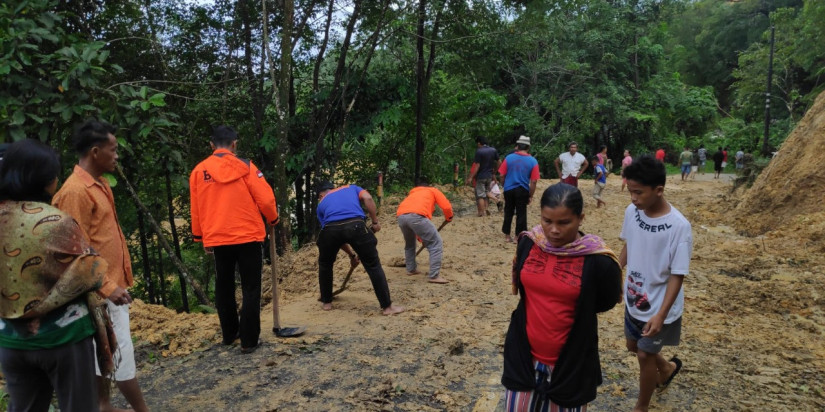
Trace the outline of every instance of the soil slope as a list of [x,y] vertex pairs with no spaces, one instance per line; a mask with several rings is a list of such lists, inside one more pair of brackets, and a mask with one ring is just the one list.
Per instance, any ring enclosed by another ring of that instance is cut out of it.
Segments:
[[789,230],[802,231],[811,237],[810,241],[822,244],[825,234],[825,205],[822,191],[825,186],[825,176],[822,172],[821,154],[825,152],[825,92],[823,92],[785,141],[770,164],[760,175],[752,187],[745,195],[734,212],[741,217],[739,227],[751,234],[759,234],[782,227]]
[[[249,355],[241,355],[238,346],[221,346],[216,315],[177,315],[162,308],[136,303],[132,315],[139,354],[139,377],[149,403],[154,411],[200,411],[204,410],[271,411],[309,410],[484,411],[501,410],[503,389],[500,385],[502,339],[518,297],[510,295],[510,268],[515,246],[502,241],[500,213],[478,219],[467,187],[450,194],[459,215],[442,230],[445,246],[443,275],[452,282],[447,285],[429,285],[423,276],[406,276],[404,268],[389,265],[403,254],[403,245],[393,212],[398,200],[384,203],[379,247],[394,302],[406,306],[409,311],[393,317],[382,317],[368,278],[360,266],[355,272],[349,288],[335,299],[333,311],[323,312],[317,299],[317,250],[310,246],[292,254],[281,262],[281,318],[284,325],[306,325],[309,331],[302,338],[280,339],[271,334],[271,307],[263,308],[263,347]],[[665,195],[693,224],[695,246],[690,275],[685,280],[686,305],[682,345],[664,350],[666,356],[677,354],[686,364],[666,394],[654,398],[653,411],[825,410],[825,313],[825,283],[821,269],[825,259],[808,237],[779,230],[756,237],[743,236],[733,229],[733,208],[739,199],[730,197],[730,175],[714,181],[709,173],[684,184],[669,177]],[[601,359],[605,380],[591,411],[631,410],[637,393],[638,368],[635,358],[624,349],[622,310],[620,306],[599,317]],[[596,209],[594,200],[588,197],[584,230],[601,236],[617,251],[622,247],[618,235],[629,196],[619,192],[620,180],[612,175],[605,190],[608,207]],[[346,273],[346,258],[336,263],[336,287]],[[538,205],[529,207],[528,224],[538,224]],[[556,182],[542,179],[538,191]],[[418,264],[427,266],[427,253],[423,251]],[[582,189],[588,194],[592,183],[582,181]]]

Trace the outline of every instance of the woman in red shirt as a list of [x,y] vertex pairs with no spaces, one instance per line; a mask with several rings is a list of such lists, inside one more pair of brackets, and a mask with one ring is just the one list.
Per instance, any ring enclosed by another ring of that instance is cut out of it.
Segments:
[[541,198],[541,224],[521,234],[513,269],[513,293],[520,293],[521,299],[512,316],[505,342],[503,384],[506,388],[507,411],[585,411],[587,404],[595,398],[597,386],[602,382],[598,353],[597,313],[609,310],[620,300],[622,279],[621,270],[616,256],[598,236],[581,233],[579,229],[584,217],[582,193],[576,188],[560,182],[546,189]]

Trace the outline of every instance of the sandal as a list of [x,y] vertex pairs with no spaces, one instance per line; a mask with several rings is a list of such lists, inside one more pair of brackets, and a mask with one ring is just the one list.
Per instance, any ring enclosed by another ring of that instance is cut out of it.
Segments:
[[665,392],[674,378],[679,372],[682,366],[682,361],[675,356],[668,360],[676,365],[674,370],[665,382],[661,384],[658,384],[656,390],[657,394],[661,394]]

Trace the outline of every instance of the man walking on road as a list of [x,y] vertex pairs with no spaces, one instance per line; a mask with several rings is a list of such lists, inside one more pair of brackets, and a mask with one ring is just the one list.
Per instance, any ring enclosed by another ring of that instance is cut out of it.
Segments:
[[478,216],[484,216],[487,212],[488,203],[487,194],[490,189],[492,180],[499,165],[499,156],[496,149],[487,145],[486,137],[481,136],[476,137],[477,148],[470,174],[467,180],[467,185],[472,185],[475,177],[475,196],[477,204]]
[[[377,239],[374,234],[380,231],[381,227],[377,217],[377,208],[369,192],[356,185],[348,185],[336,188],[331,182],[322,182],[317,189],[319,197],[317,213],[322,229],[318,236],[317,244],[319,251],[319,283],[322,306],[323,310],[332,310],[333,265],[336,259],[338,251],[342,249],[350,256],[351,264],[357,265],[359,261],[364,265],[384,315],[391,315],[403,312],[406,308],[392,304],[385,274],[381,265],[377,249]],[[361,206],[362,201],[372,222],[368,227],[365,221],[366,216]]]
[[[261,172],[251,161],[236,156],[238,135],[230,126],[218,126],[213,131],[210,144],[214,153],[194,167],[189,180],[190,186],[192,229],[194,240],[203,243],[204,249],[214,256],[216,271],[215,297],[224,345],[230,345],[240,337],[242,353],[250,353],[258,347],[260,332],[260,303],[263,256],[262,248],[266,233],[262,214],[270,225],[277,225],[279,218],[274,193]],[[240,275],[243,301],[239,317],[235,295],[235,274],[236,266]]]
[[[117,387],[134,410],[140,412],[148,410],[136,376],[136,366],[129,322],[129,305],[133,300],[127,290],[134,283],[130,258],[125,238],[117,217],[112,190],[103,174],[115,172],[118,158],[118,143],[114,135],[116,129],[112,125],[90,119],[75,132],[73,139],[74,148],[80,159],[62,187],[53,198],[53,205],[72,216],[89,237],[91,245],[108,263],[108,269],[98,293],[106,299],[110,318],[118,344],[120,359],[114,374]],[[100,411],[115,411],[111,403],[108,377],[98,377]]]
[[577,187],[578,179],[588,166],[586,158],[582,154],[577,152],[578,147],[576,142],[570,142],[568,146],[569,151],[563,153],[554,161],[556,170],[561,182]]
[[428,282],[442,284],[450,282],[440,275],[443,250],[443,244],[442,239],[436,227],[430,220],[436,204],[442,209],[446,222],[450,222],[454,216],[450,202],[442,192],[436,188],[429,186],[428,180],[424,177],[420,177],[415,188],[410,191],[408,195],[400,204],[397,211],[398,224],[404,237],[405,245],[405,263],[408,275],[413,275],[421,273],[417,270],[416,257],[416,237],[420,238],[428,250],[430,267],[428,275]]
[[514,239],[511,235],[512,216],[516,214],[516,235],[527,229],[527,206],[533,198],[537,181],[540,177],[539,169],[537,160],[528,153],[530,146],[530,137],[521,135],[516,143],[516,151],[507,156],[499,168],[499,173],[502,177],[504,184],[503,188],[505,201],[504,219],[502,229],[506,242],[515,243]]

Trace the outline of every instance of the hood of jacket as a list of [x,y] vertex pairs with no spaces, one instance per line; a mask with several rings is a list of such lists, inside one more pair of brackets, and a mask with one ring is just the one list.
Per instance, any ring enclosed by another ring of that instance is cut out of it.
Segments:
[[216,149],[210,157],[206,168],[211,176],[216,182],[223,183],[228,183],[242,178],[248,175],[250,171],[250,161],[240,158],[227,149]]

